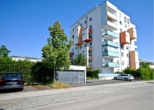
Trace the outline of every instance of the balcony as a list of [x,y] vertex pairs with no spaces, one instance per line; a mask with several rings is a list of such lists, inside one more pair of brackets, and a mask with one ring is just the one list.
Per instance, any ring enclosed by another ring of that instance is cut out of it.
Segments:
[[125,44],[129,44],[130,42],[130,37],[128,32],[124,31],[125,32],[121,32],[120,35],[120,43],[124,45]]
[[131,28],[127,30],[129,31],[128,32],[130,36],[130,40],[133,40],[137,38],[136,32],[135,28]]
[[120,64],[119,63],[111,62],[103,62],[102,66],[105,67],[118,68],[120,67]]
[[89,28],[83,30],[84,35],[82,37],[82,41],[85,42],[91,42],[92,40],[92,29],[87,29]]
[[102,46],[110,46],[118,48],[119,46],[119,44],[111,41],[104,41],[102,44]]
[[74,54],[74,52],[70,52],[70,54],[68,55],[73,56]]
[[118,58],[119,57],[119,53],[117,52],[108,51],[104,51],[102,54],[103,57],[110,58]]
[[107,5],[106,9],[111,12],[113,13],[117,13],[117,7],[113,5],[113,4],[108,1],[106,1],[106,5]]
[[92,53],[89,53],[89,56],[92,56]]
[[107,19],[106,24],[102,27],[104,28],[108,30],[109,30],[113,31],[118,30],[118,25],[114,22],[108,20],[110,19]]
[[68,60],[73,61],[74,60],[73,57],[69,57],[71,58]]
[[103,32],[102,35],[103,38],[109,40],[118,39],[119,37],[120,36],[116,33],[112,32],[108,30],[107,30]]
[[117,21],[117,16],[112,13],[108,11],[107,12],[107,16],[108,20],[115,21]]

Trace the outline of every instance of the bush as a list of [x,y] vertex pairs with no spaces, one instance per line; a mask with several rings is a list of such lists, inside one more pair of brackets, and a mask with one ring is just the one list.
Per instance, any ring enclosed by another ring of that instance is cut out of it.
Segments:
[[53,82],[54,72],[52,69],[49,69],[44,66],[42,62],[37,62],[37,64],[36,62],[34,66],[33,64],[32,71],[32,76],[33,82],[37,82],[48,83],[48,82],[52,83]]
[[126,74],[130,74],[134,76],[135,78],[139,78],[140,77],[140,73],[139,70],[135,70],[130,68],[126,68],[123,72]]
[[144,65],[139,68],[140,69],[134,70],[130,68],[126,68],[124,71],[124,73],[128,74],[132,74],[135,78],[141,78],[143,80],[154,80],[154,69],[152,69],[148,66],[146,65]]
[[47,68],[41,63],[43,62],[40,62],[34,63],[27,60],[21,61],[15,61],[8,57],[0,57],[0,75],[6,72],[20,72],[22,75],[26,83],[31,83],[38,82],[45,83],[49,82],[53,82],[53,70]]
[[34,63],[27,60],[23,61],[15,61],[8,57],[1,57],[0,60],[0,74],[2,74],[6,72],[20,72],[24,78],[25,82],[32,82],[31,75],[32,77],[32,67],[34,64]]
[[100,73],[100,70],[87,70],[86,73],[87,73],[87,77],[96,78],[98,78],[98,74]]

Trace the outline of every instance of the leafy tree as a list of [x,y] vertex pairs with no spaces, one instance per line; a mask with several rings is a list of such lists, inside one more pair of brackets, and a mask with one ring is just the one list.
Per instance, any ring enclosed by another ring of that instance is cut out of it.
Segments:
[[82,66],[86,66],[87,65],[87,61],[85,57],[81,54],[79,54],[75,59],[73,64],[76,65]]
[[1,44],[0,51],[0,57],[7,57],[8,55],[11,51],[6,48],[6,46],[2,45]]
[[141,67],[145,68],[149,67],[150,64],[148,63],[142,62],[141,65]]
[[54,69],[54,80],[55,78],[55,74],[56,70],[60,69],[61,68],[65,68],[63,69],[69,68],[70,63],[69,58],[69,51],[72,44],[71,41],[68,41],[67,36],[66,34],[65,36],[64,29],[61,28],[61,24],[57,21],[58,22],[55,22],[53,26],[49,26],[50,36],[52,36],[47,39],[47,43],[42,49],[42,57],[44,58],[43,61],[44,66],[48,68],[49,69]]

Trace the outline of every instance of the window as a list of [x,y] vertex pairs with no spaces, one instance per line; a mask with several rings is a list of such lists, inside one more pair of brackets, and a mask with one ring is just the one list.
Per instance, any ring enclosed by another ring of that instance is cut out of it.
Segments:
[[124,65],[124,61],[122,61],[122,65]]
[[124,49],[124,47],[125,46],[121,45],[121,49]]
[[129,24],[129,19],[127,19],[127,23]]
[[83,35],[84,37],[84,32]]
[[129,57],[128,53],[127,56],[128,57]]
[[73,31],[74,33],[74,28]]
[[117,60],[117,63],[119,63],[119,60]]
[[126,22],[126,17],[124,17],[124,21]]
[[90,25],[90,29],[92,29],[92,25]]
[[122,25],[122,21],[118,22]]
[[120,29],[120,32],[122,32],[122,29]]
[[119,13],[119,17],[121,17],[121,13]]
[[79,25],[82,27],[82,24]]
[[74,35],[72,35],[72,38],[74,38]]
[[121,56],[123,56],[123,53],[121,53]]
[[80,48],[81,50],[81,45]]
[[83,52],[84,54],[84,51]]
[[84,46],[86,47],[88,45],[85,44]]
[[90,42],[90,46],[92,46],[92,42]]
[[78,32],[78,29],[77,30]]
[[88,21],[85,21],[85,25],[87,22]]
[[77,50],[77,47],[76,48]]
[[126,29],[127,28],[127,24],[125,24]]
[[126,49],[128,50],[129,48],[127,45]]
[[91,16],[89,20],[92,21],[92,17]]

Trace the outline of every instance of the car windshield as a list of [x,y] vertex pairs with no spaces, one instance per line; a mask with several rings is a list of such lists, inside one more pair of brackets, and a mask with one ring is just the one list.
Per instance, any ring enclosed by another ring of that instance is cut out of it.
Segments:
[[19,73],[5,73],[3,77],[6,78],[21,78],[21,74]]

